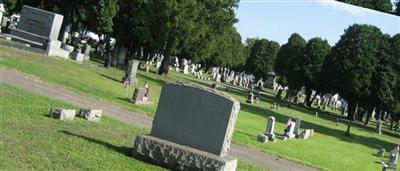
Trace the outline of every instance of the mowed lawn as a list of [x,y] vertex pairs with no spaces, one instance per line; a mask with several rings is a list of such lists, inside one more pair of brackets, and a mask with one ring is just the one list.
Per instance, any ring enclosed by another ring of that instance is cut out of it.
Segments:
[[[46,98],[14,87],[0,82],[0,136],[0,166],[1,170],[150,170],[166,170],[166,169],[140,161],[131,156],[132,153],[133,141],[136,135],[147,133],[147,130],[139,129],[127,124],[103,116],[100,122],[90,122],[78,117],[71,121],[62,121],[51,119],[48,115],[50,108],[55,107],[80,110],[78,107]],[[239,162],[238,170],[263,170],[243,162]]]
[[[320,113],[318,118],[314,117],[314,111],[294,106],[288,108],[282,103],[279,110],[269,110],[275,100],[273,91],[267,90],[260,104],[245,104],[246,92],[240,91],[229,93],[241,102],[241,108],[235,129],[233,142],[286,158],[304,164],[325,170],[381,170],[381,165],[375,162],[380,159],[374,155],[379,149],[384,148],[388,151],[394,148],[395,144],[400,143],[400,133],[389,131],[384,126],[384,132],[391,135],[384,134],[379,136],[371,129],[366,129],[352,126],[350,138],[343,135],[347,127],[343,122],[336,126],[336,120]],[[60,86],[63,86],[77,92],[105,100],[122,106],[130,110],[153,116],[155,112],[162,84],[166,82],[179,81],[190,82],[205,85],[210,85],[211,81],[198,80],[190,75],[185,75],[171,70],[167,77],[157,75],[153,72],[147,73],[138,71],[138,85],[142,86],[145,79],[148,79],[153,93],[154,104],[150,106],[137,106],[128,101],[133,92],[132,88],[128,90],[123,89],[120,80],[125,73],[121,70],[113,68],[107,69],[101,67],[101,63],[92,61],[81,64],[71,61],[37,55],[7,48],[0,48],[1,53],[0,66],[14,69]],[[257,135],[262,133],[265,129],[266,120],[267,116],[275,116],[277,121],[275,129],[276,134],[282,134],[288,117],[301,117],[303,121],[301,127],[314,129],[316,133],[310,140],[277,141],[273,143],[261,144],[256,139]],[[374,127],[375,122],[371,122],[370,127]]]

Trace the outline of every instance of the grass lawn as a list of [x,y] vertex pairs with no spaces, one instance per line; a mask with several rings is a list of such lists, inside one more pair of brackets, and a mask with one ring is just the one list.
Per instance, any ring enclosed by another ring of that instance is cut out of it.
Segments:
[[[378,157],[374,156],[378,149],[385,148],[387,152],[394,148],[395,144],[400,142],[400,133],[387,130],[386,124],[383,132],[391,134],[378,135],[371,130],[358,127],[351,127],[352,137],[343,136],[347,126],[342,123],[338,126],[335,125],[336,120],[320,113],[318,118],[314,118],[315,111],[293,106],[287,109],[283,103],[278,111],[269,109],[276,100],[273,91],[268,90],[263,97],[261,103],[252,105],[244,103],[246,98],[246,93],[241,91],[229,93],[241,102],[241,109],[234,133],[233,142],[283,157],[304,164],[326,170],[376,170],[381,169],[381,165],[377,163]],[[124,74],[123,71],[114,68],[106,69],[98,66],[102,64],[94,61],[78,64],[74,62],[46,57],[7,48],[0,48],[1,53],[0,66],[14,69],[32,75],[41,79],[70,89],[77,92],[115,103],[130,110],[153,116],[156,109],[162,83],[169,81],[179,81],[192,82],[208,86],[212,82],[201,80],[197,80],[193,76],[180,74],[173,71],[166,77],[151,73],[138,72],[138,85],[142,86],[145,78],[149,80],[150,86],[154,93],[154,105],[148,106],[137,106],[127,101],[133,94],[132,88],[127,91],[123,89],[120,80]],[[311,128],[316,131],[315,136],[308,140],[278,141],[274,143],[262,144],[256,140],[257,135],[265,131],[266,118],[271,115],[276,117],[275,133],[282,134],[288,117],[301,117],[303,121],[300,128]],[[375,122],[371,122],[369,127],[374,127]]]
[[[102,120],[98,123],[90,122],[80,118],[76,118],[72,121],[60,121],[49,118],[48,113],[50,108],[54,106],[71,109],[80,109],[74,106],[46,98],[14,87],[6,84],[0,84],[1,104],[0,111],[1,115],[0,122],[0,135],[2,135],[0,141],[0,166],[1,170],[167,170],[157,166],[151,165],[131,157],[134,136],[138,134],[143,134],[148,131],[132,127],[133,126],[103,116]],[[238,170],[261,170],[261,169],[243,162],[239,162]]]

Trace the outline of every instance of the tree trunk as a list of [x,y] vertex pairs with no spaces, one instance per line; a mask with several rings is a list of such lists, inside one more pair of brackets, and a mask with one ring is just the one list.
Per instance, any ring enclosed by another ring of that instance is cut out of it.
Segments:
[[355,119],[355,113],[357,113],[358,107],[358,102],[356,103],[349,101],[348,110],[348,114],[347,119],[352,120],[350,121],[354,121]]
[[319,91],[318,93],[317,91],[311,100],[310,103],[310,108],[311,106],[315,100],[316,96],[319,95]]
[[312,90],[310,88],[306,87],[305,92],[306,96],[305,100],[306,104],[307,107],[311,107],[312,105],[311,98],[312,94]]
[[166,46],[164,52],[164,57],[161,63],[161,65],[158,71],[159,76],[160,75],[165,74],[163,75],[167,75],[169,70],[169,66],[171,55],[172,49],[174,45],[176,37],[176,16],[171,16],[171,26],[172,26],[168,33],[168,37]]
[[[364,126],[365,128],[367,126],[371,118],[373,111],[374,113],[375,108],[371,109],[373,110],[369,109],[368,109],[367,113],[367,117],[365,121]],[[369,111],[371,112],[368,112]]]

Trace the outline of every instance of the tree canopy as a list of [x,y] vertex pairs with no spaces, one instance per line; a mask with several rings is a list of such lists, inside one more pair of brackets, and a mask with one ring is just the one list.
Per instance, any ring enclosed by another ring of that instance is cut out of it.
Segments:
[[387,13],[392,13],[392,4],[390,0],[336,0],[338,1],[351,4],[375,10]]
[[374,26],[355,24],[345,30],[345,34],[341,36],[341,38],[337,44],[332,48],[332,52],[327,58],[329,65],[324,65],[330,68],[328,70],[335,74],[330,83],[335,86],[335,88],[340,95],[349,101],[349,119],[354,119],[354,114],[352,110],[357,104],[357,102],[361,102],[365,97],[369,97],[371,93],[371,82],[374,76],[376,68],[379,63],[379,57],[382,53],[381,49],[383,44],[382,41],[384,36],[380,29]]
[[297,33],[293,33],[290,37],[287,44],[282,45],[279,51],[275,62],[274,69],[276,73],[279,77],[282,77],[281,80],[287,80],[288,85],[291,91],[290,96],[294,95],[303,85],[300,75],[301,59],[306,43],[305,39]]
[[274,41],[270,41],[266,39],[257,39],[251,48],[249,57],[246,64],[246,69],[249,73],[253,73],[257,78],[261,78],[266,77],[268,73],[273,71],[274,63],[275,63],[275,59],[280,47],[278,43]]

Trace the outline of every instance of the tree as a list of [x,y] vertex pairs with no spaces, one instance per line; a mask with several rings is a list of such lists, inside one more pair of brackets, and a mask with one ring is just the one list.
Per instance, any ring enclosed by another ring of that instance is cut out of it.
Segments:
[[281,77],[280,80],[286,80],[289,86],[289,93],[287,93],[287,97],[290,98],[297,94],[303,85],[300,78],[301,56],[303,55],[303,51],[306,44],[306,41],[297,33],[293,33],[286,44],[282,45],[277,55],[276,62],[275,60],[274,70],[279,77]]
[[256,77],[258,79],[262,78],[267,76],[268,73],[273,71],[273,69],[277,53],[278,53],[280,47],[279,43],[265,39],[256,39],[251,49],[249,58],[248,59],[246,65],[246,69],[249,73],[253,73]]
[[164,7],[160,12],[162,14],[166,16],[165,22],[159,24],[168,26],[166,31],[167,37],[166,44],[164,50],[164,58],[157,74],[167,74],[169,69],[169,63],[171,54],[177,41],[188,42],[192,42],[203,35],[202,32],[208,29],[202,29],[199,32],[198,28],[207,27],[212,31],[215,30],[220,31],[228,27],[231,27],[236,21],[234,11],[238,4],[238,0],[209,1],[198,1],[192,0],[182,1],[171,0],[167,1],[163,1]]
[[328,84],[333,84],[336,91],[343,97],[349,101],[349,110],[348,119],[354,120],[354,111],[359,102],[371,95],[371,82],[374,75],[376,67],[379,62],[380,49],[382,48],[383,35],[379,28],[374,26],[354,24],[347,29],[345,31],[338,43],[333,47],[331,53],[326,60],[330,63],[328,71],[332,72],[333,77]]
[[300,69],[301,78],[305,86],[306,99],[305,101],[307,106],[311,107],[312,99],[311,101],[312,89],[316,90],[319,89],[319,76],[320,76],[323,63],[326,57],[330,54],[331,48],[327,41],[320,38],[313,38],[309,40],[304,49],[304,55],[302,55],[299,61],[301,62]]
[[395,4],[395,8],[394,13],[395,15],[400,16],[400,1],[398,0]]
[[338,1],[351,4],[375,10],[387,13],[391,13],[392,11],[392,4],[390,0],[336,0]]

